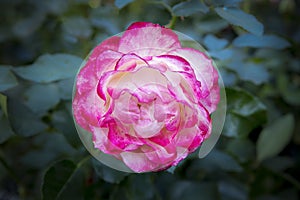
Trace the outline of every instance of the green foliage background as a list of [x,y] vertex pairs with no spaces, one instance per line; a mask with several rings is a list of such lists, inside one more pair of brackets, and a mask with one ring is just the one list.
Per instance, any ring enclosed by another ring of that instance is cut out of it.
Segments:
[[[42,1],[28,0],[2,0],[0,4],[0,134],[0,199],[165,199],[241,200],[246,199],[274,200],[281,199],[299,199],[300,183],[300,147],[299,107],[300,103],[300,51],[299,47],[300,39],[300,3],[295,0],[193,0],[186,1],[170,0],[46,0]],[[91,158],[80,141],[74,126],[71,114],[71,104],[73,80],[79,66],[91,49],[104,39],[125,30],[128,25],[135,21],[148,21],[165,25],[186,34],[204,45],[219,67],[226,87],[228,108],[225,126],[218,144],[210,154],[203,159],[199,159],[196,154],[192,154],[177,167],[167,171],[141,174],[129,174],[116,171]]]

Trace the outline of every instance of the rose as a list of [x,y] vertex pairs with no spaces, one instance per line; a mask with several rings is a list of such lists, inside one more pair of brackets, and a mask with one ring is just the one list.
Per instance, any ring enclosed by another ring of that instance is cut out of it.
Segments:
[[176,165],[190,153],[196,150],[204,140],[208,138],[212,128],[210,114],[216,109],[219,99],[218,73],[213,66],[212,61],[203,53],[195,49],[182,47],[177,35],[171,30],[152,23],[136,22],[129,26],[122,36],[114,36],[104,41],[93,50],[85,64],[80,70],[77,76],[75,92],[73,102],[73,112],[76,122],[79,126],[92,134],[94,147],[121,160],[131,169],[136,172],[157,171]]

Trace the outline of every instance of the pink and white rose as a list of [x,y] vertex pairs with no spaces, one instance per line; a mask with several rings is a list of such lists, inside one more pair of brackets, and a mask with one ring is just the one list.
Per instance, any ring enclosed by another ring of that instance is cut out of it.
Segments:
[[194,49],[182,47],[177,35],[171,30],[152,23],[142,22],[136,22],[129,26],[122,36],[114,36],[104,41],[93,50],[88,59],[77,75],[75,92],[73,102],[73,111],[76,122],[79,126],[92,134],[94,147],[107,154],[112,155],[123,162],[135,172],[158,171],[176,165],[190,153],[196,150],[201,144],[210,135],[212,127],[210,115],[215,110],[220,99],[218,81],[218,73],[211,61],[204,53]]

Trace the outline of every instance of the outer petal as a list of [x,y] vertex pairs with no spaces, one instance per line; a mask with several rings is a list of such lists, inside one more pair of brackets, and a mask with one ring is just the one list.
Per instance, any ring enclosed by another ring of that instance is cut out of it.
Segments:
[[179,43],[178,37],[172,30],[150,23],[143,22],[139,22],[131,25],[125,32],[122,37],[120,41],[119,51],[123,53],[135,53],[140,56],[143,57],[151,56],[160,55],[173,49],[180,48],[181,46],[180,41]]
[[98,96],[94,91],[95,89],[89,92],[85,92],[82,96],[79,92],[76,92],[73,102],[72,107],[73,105],[73,111],[75,118],[76,122],[83,128],[91,132],[90,127],[90,125],[97,126],[98,124],[98,120],[97,118],[101,116],[102,108],[101,110],[101,105],[105,104],[104,103]]
[[99,98],[97,94],[97,86],[99,79],[104,72],[109,69],[114,67],[116,63],[122,55],[117,52],[109,50],[104,50],[98,57],[90,58],[89,59],[83,68],[82,68],[77,76],[76,83],[76,91],[73,102],[73,110],[76,122],[85,129],[90,131],[89,124],[93,125],[97,125],[97,117],[99,117],[103,111],[104,101]]
[[114,36],[112,37],[111,37],[107,39],[102,42],[97,46],[94,49],[90,56],[91,59],[97,58],[103,51],[110,50],[117,51],[119,47],[120,37]]
[[[201,107],[197,109],[197,113],[198,121],[191,126],[189,121],[185,121],[185,128],[181,129],[181,131],[175,136],[176,145],[181,147],[186,148],[191,152],[198,148],[200,144],[205,140],[203,139],[207,139],[211,132],[211,120],[209,114],[205,108]],[[190,113],[190,109],[187,109],[184,118],[190,118],[188,117],[194,114]]]
[[124,163],[131,169],[136,172],[143,172],[152,171],[159,168],[159,164],[154,162],[150,161],[147,157],[143,152],[139,153],[131,152],[123,152],[119,155],[121,156]]
[[213,67],[212,61],[203,53],[191,48],[182,48],[171,51],[167,53],[171,55],[176,55],[181,57],[188,61],[194,70],[197,80],[199,80],[201,84],[202,98],[200,101],[209,112],[210,113],[212,113],[216,108],[220,98],[218,82],[218,74],[217,70]]

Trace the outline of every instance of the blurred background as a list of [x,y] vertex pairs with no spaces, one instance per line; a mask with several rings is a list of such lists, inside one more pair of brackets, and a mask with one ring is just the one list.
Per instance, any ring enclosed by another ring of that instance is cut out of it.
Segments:
[[[46,0],[42,1],[30,0],[0,0],[0,13],[0,200],[35,199],[128,199],[215,200],[236,200],[257,199],[262,200],[299,199],[300,183],[300,111],[300,2],[296,0],[151,0]],[[82,61],[95,46],[108,37],[123,31],[134,21],[147,21],[164,25],[189,36],[204,46],[219,68],[226,87],[228,109],[224,128],[215,149],[205,159],[199,159],[196,151],[183,161],[178,166],[167,171],[141,174],[130,174],[116,171],[93,159],[83,146],[74,127],[71,111],[71,102],[74,77]]]

